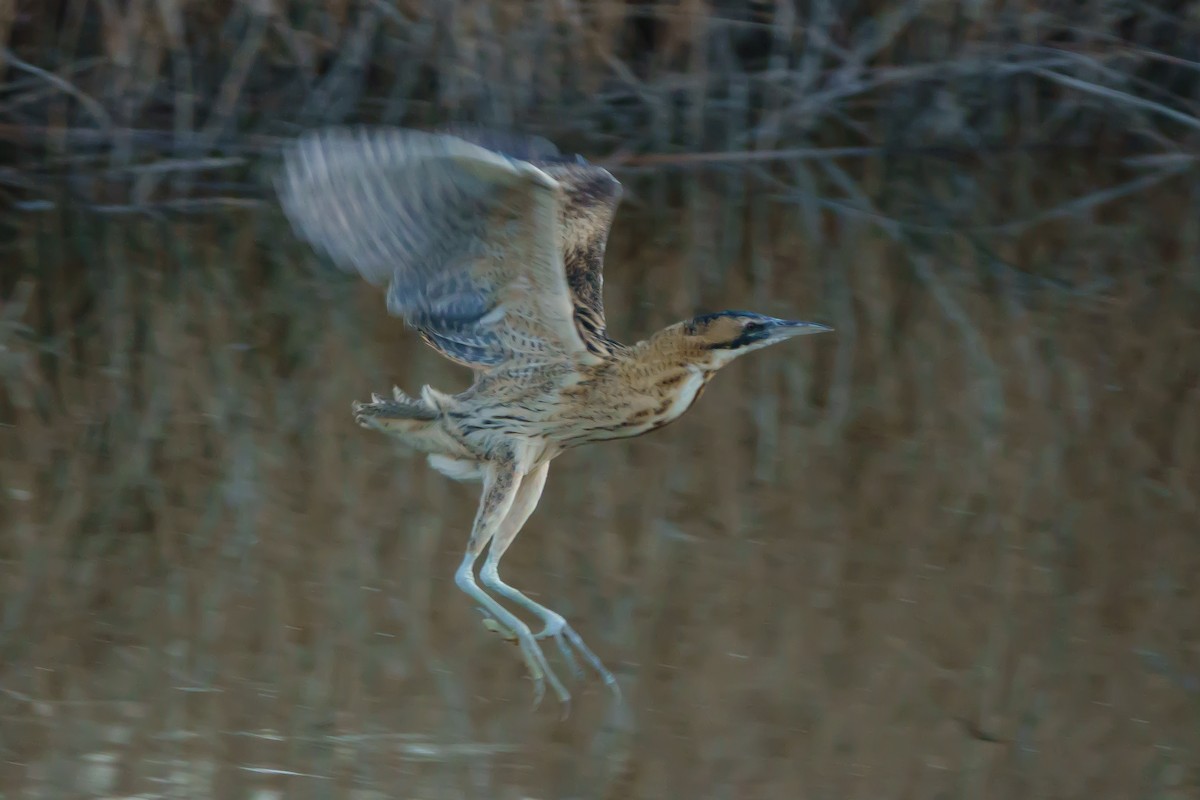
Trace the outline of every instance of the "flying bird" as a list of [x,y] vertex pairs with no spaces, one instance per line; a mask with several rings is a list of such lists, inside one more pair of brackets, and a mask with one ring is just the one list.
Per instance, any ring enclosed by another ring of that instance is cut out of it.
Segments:
[[[306,133],[285,146],[277,186],[281,205],[297,235],[339,267],[386,289],[386,306],[442,355],[475,371],[471,387],[452,395],[426,385],[415,398],[394,387],[391,396],[352,405],[356,421],[426,454],[429,465],[452,479],[482,482],[482,493],[464,556],[455,574],[456,585],[479,605],[488,627],[517,642],[534,683],[535,705],[542,700],[547,682],[567,710],[571,695],[550,666],[538,642],[551,639],[574,671],[576,650],[619,698],[618,682],[563,616],[501,580],[499,562],[535,509],[543,491],[551,461],[566,450],[589,443],[640,436],[674,421],[692,406],[719,369],[743,354],[798,336],[832,330],[819,323],[779,319],[747,311],[725,310],[680,321],[631,346],[616,342],[607,332],[602,299],[602,269],[608,234],[623,190],[606,169],[560,153],[552,143],[539,137],[456,129],[436,133],[394,128],[335,128]],[[543,623],[537,633],[495,598],[525,609]],[[476,583],[475,564],[486,548],[487,556]]]

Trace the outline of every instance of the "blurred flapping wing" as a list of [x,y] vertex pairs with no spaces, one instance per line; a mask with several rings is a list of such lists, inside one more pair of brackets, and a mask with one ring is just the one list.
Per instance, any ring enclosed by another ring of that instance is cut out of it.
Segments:
[[420,331],[428,343],[455,361],[481,370],[508,361],[540,362],[568,358],[591,359],[573,320],[573,301],[564,270],[559,183],[539,166],[498,153],[454,136],[399,129],[332,129],[304,135],[287,147],[277,189],[284,210],[297,234],[343,269],[356,271],[375,285],[387,285],[387,309]]

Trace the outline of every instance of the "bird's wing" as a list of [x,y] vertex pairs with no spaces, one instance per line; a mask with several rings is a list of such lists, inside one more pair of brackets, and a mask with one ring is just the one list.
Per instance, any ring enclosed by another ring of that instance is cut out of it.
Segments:
[[608,234],[622,195],[622,185],[604,168],[588,163],[580,157],[562,155],[553,143],[543,137],[458,125],[439,129],[500,154],[532,163],[558,182],[563,192],[560,213],[562,253],[577,325],[586,345],[595,352],[602,352],[600,347],[607,336],[602,294],[604,257]]
[[282,206],[297,233],[343,269],[355,270],[375,285],[387,284],[388,309],[421,331],[427,342],[454,360],[481,370],[511,359],[533,360],[567,357],[591,358],[574,322],[573,302],[563,266],[561,209],[562,188],[559,181],[534,164],[505,156],[455,136],[396,129],[334,129],[303,135],[286,149],[278,186]]
[[435,129],[435,133],[453,136],[510,158],[531,162],[539,166],[560,161],[573,160],[571,157],[563,156],[555,144],[546,138],[534,135],[482,127],[461,123],[451,123]]
[[606,170],[601,167],[581,162],[549,165],[542,168],[563,187],[564,197],[561,210],[562,248],[567,281],[571,292],[576,324],[589,350],[602,353],[607,338],[603,299],[603,267],[608,234],[622,194],[621,184]]

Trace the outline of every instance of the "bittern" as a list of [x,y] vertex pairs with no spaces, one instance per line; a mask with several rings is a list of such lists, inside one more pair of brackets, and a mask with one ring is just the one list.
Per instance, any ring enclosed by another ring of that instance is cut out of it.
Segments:
[[[376,286],[386,284],[386,306],[444,356],[475,371],[471,387],[452,395],[425,385],[417,398],[400,391],[352,406],[358,424],[389,434],[427,457],[430,466],[453,479],[482,481],[482,495],[455,583],[480,606],[488,626],[517,641],[534,682],[535,704],[543,698],[546,680],[565,705],[571,696],[549,665],[537,641],[552,639],[574,671],[573,647],[620,697],[617,681],[564,618],[501,580],[499,562],[534,510],[544,489],[550,462],[564,451],[587,443],[639,436],[667,425],[689,410],[719,369],[743,354],[801,335],[831,330],[824,325],[732,310],[701,315],[670,326],[633,345],[623,345],[608,336],[602,301],[602,269],[608,233],[623,190],[606,169],[561,154],[549,141],[536,137],[463,130],[435,133],[401,129],[339,128],[304,134],[287,146],[277,184],[282,206],[297,235],[346,271],[356,271]],[[541,619],[544,626],[538,634],[475,583],[474,565],[486,547],[489,552],[479,574],[483,586]]]

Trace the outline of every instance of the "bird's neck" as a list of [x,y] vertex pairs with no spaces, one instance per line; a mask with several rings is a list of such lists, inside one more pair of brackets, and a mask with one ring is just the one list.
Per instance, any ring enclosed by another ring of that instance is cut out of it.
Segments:
[[684,377],[693,374],[702,375],[706,384],[719,367],[714,361],[711,351],[696,342],[695,338],[687,336],[683,330],[683,322],[666,328],[627,349],[622,367],[626,380],[631,387],[675,386],[681,383]]
[[692,338],[685,335],[680,325],[667,328],[628,349],[619,368],[619,394],[626,398],[627,425],[622,436],[634,436],[663,427],[683,415],[699,398],[716,371],[711,364],[704,348],[697,346]]
[[615,422],[608,426],[591,425],[584,431],[570,430],[563,440],[568,447],[591,441],[635,437],[663,427],[679,417],[695,403],[714,373],[702,347],[685,335],[681,324],[662,330],[645,340],[619,350],[601,364],[590,367],[572,391],[581,392],[589,398],[584,404],[595,404],[597,408],[585,415],[590,421],[594,417],[611,417]]
[[652,371],[658,371],[668,368],[694,368],[706,372],[715,371],[720,365],[715,363],[714,352],[684,332],[684,321],[664,328],[631,348],[631,356],[639,365]]

